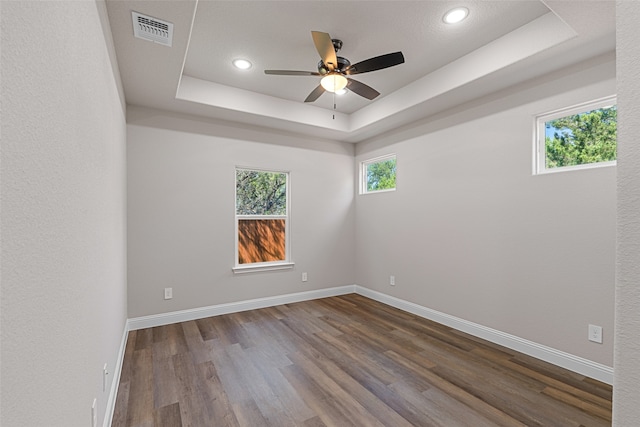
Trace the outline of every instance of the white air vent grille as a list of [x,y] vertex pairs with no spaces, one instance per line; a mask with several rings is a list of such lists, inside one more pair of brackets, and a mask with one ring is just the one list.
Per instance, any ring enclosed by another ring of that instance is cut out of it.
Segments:
[[173,34],[173,24],[152,17],[146,16],[136,12],[132,12],[132,17],[134,33],[135,37],[150,41],[171,47]]

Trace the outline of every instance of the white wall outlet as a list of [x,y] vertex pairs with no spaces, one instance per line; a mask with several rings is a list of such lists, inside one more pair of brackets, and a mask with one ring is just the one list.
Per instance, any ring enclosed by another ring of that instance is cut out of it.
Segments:
[[601,326],[593,325],[589,324],[588,329],[588,340],[594,342],[602,344],[602,328]]
[[105,392],[107,388],[108,380],[108,367],[106,362],[103,367],[103,392]]
[[395,286],[395,276],[391,275],[389,279],[389,283],[391,286]]
[[308,278],[307,272],[303,272],[302,275],[302,282],[307,282]]
[[172,288],[164,288],[164,299],[167,300],[172,299],[173,295],[172,294]]
[[97,398],[94,398],[91,409],[91,427],[98,427],[98,417],[97,402]]

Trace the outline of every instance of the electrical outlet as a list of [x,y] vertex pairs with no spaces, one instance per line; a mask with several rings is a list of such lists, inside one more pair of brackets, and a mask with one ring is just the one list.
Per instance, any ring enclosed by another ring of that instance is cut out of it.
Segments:
[[165,288],[164,291],[164,299],[167,300],[172,299],[173,295],[172,294],[172,288]]
[[302,282],[307,282],[308,279],[307,272],[303,272],[302,275]]
[[391,275],[389,280],[389,284],[392,286],[395,286],[395,276]]
[[105,392],[107,388],[108,380],[107,378],[108,374],[107,364],[105,363],[103,367],[103,392]]
[[601,326],[591,325],[591,323],[588,327],[588,337],[589,341],[590,341],[602,344],[602,328]]
[[98,417],[97,402],[97,398],[94,398],[91,409],[91,427],[98,427]]

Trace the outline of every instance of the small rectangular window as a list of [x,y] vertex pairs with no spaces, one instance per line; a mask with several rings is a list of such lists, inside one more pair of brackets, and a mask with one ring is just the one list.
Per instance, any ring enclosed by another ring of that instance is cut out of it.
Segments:
[[396,190],[396,155],[392,154],[361,162],[360,171],[361,171],[360,184],[360,194],[364,194],[376,192],[391,191]]
[[289,257],[289,234],[288,230],[289,220],[289,192],[288,188],[289,174],[285,172],[278,172],[237,168],[236,176],[236,266],[234,270],[240,270],[244,267],[252,267],[266,269],[291,265]]
[[616,160],[617,110],[615,97],[609,97],[542,115],[536,117],[535,158],[535,164],[534,173],[539,174],[551,172],[615,165]]

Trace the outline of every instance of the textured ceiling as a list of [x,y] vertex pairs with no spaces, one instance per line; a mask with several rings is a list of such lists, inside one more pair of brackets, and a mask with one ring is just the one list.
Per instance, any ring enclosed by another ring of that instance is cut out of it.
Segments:
[[[127,103],[290,131],[319,137],[355,142],[483,95],[578,62],[615,50],[614,2],[540,1],[307,1],[134,1],[108,0],[107,6]],[[405,63],[388,69],[357,75],[357,79],[377,89],[382,95],[370,102],[352,92],[339,96],[325,93],[315,103],[302,102],[319,83],[318,76],[265,76],[263,69],[283,69],[315,71],[319,59],[310,34],[311,30],[327,32],[345,43],[339,54],[354,63],[375,56],[396,51],[403,51]],[[174,46],[168,47],[133,38],[131,10],[174,23]],[[457,25],[446,25],[441,19],[447,10],[462,5],[470,10],[468,19]],[[251,69],[242,71],[232,67],[232,59],[245,58],[254,63]]]

